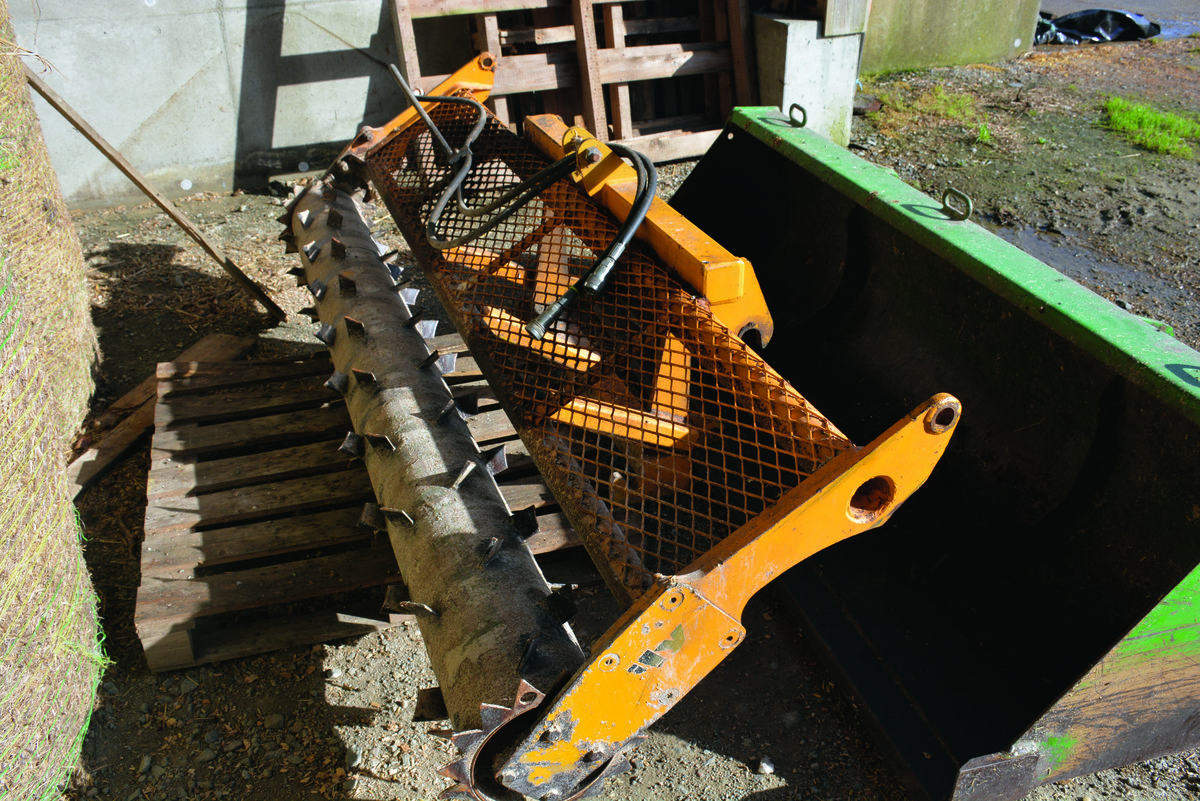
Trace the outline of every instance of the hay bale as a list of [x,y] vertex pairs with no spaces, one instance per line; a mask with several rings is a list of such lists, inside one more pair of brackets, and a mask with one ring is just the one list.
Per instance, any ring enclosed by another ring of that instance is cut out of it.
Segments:
[[0,503],[0,751],[0,799],[41,799],[55,796],[77,763],[102,668],[94,593],[82,555],[79,525],[65,471],[68,442],[81,424],[92,389],[91,373],[98,349],[90,316],[82,252],[48,157],[15,46],[5,0],[0,0],[0,485],[5,489]]

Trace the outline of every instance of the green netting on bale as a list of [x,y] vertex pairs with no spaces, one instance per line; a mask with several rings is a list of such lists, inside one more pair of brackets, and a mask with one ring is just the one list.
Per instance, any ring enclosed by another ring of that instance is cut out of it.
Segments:
[[94,701],[102,664],[94,594],[80,548],[79,527],[65,470],[68,444],[82,420],[92,388],[91,371],[96,352],[96,338],[89,314],[85,274],[79,243],[48,159],[11,30],[5,0],[0,0],[0,485],[4,486],[0,506],[0,798],[15,800],[53,798],[78,763],[82,740]]

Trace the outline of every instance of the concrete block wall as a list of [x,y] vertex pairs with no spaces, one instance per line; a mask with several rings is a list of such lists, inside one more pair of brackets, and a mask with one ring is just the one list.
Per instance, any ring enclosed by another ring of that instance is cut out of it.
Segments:
[[[388,4],[379,0],[42,0],[10,4],[18,44],[47,58],[56,68],[43,78],[163,192],[173,197],[201,190],[224,191],[263,184],[270,176],[322,168],[362,124],[378,125],[398,113],[404,102],[386,67],[397,58]],[[51,157],[69,204],[111,203],[139,197],[138,191],[107,160],[39,97],[38,111]],[[419,21],[422,64],[431,73],[451,71],[471,57],[465,18]]]
[[1030,49],[1041,0],[872,0],[863,48],[861,72],[870,73],[935,66],[992,62],[1016,57]]

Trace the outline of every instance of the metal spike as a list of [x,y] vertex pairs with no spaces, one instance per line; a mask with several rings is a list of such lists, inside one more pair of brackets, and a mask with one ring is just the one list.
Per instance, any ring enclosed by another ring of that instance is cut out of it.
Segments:
[[458,407],[454,400],[449,400],[438,415],[437,420],[438,424],[445,424],[454,415],[459,414]]
[[442,355],[437,362],[438,371],[442,375],[446,375],[455,371],[457,358],[457,353],[448,353]]
[[429,368],[439,360],[440,356],[440,353],[436,348],[426,357],[420,363],[418,368],[424,370]]
[[358,527],[378,532],[386,528],[386,520],[383,515],[378,504],[370,502],[365,503],[357,525]]
[[450,489],[459,490],[461,486],[478,465],[474,460],[468,459],[464,464],[455,480],[450,486]]
[[336,370],[324,384],[325,387],[341,394],[345,394],[349,388],[349,379],[348,375]]
[[419,306],[411,310],[411,314],[408,320],[403,323],[404,327],[413,328],[418,323],[425,314],[425,310]]
[[506,722],[512,715],[512,710],[507,707],[484,703],[480,705],[480,713],[484,732],[490,732]]
[[398,264],[392,263],[387,263],[385,265],[388,269],[393,282],[399,282],[404,272],[404,268]]
[[420,688],[417,693],[417,697],[412,720],[415,722],[428,722],[445,720],[449,717],[443,694],[440,687]]
[[317,301],[321,301],[325,295],[326,289],[326,285],[318,279],[308,284],[308,288],[310,292]]
[[402,611],[428,620],[436,620],[440,618],[440,614],[430,606],[412,601],[405,601],[398,604]]
[[339,260],[345,259],[347,251],[344,243],[336,237],[332,237],[330,243],[330,250],[332,258]]
[[[466,787],[470,782],[468,771],[462,760],[456,760],[444,766],[438,771],[439,775],[453,780],[460,783],[459,786]],[[443,794],[442,798],[452,798],[455,796],[447,796]],[[469,799],[473,796],[465,796]]]
[[406,304],[414,305],[420,293],[419,288],[409,287],[401,289],[399,294]]
[[482,730],[473,729],[460,732],[454,734],[449,738],[454,745],[459,748],[461,753],[466,753],[473,749],[478,743],[485,739],[487,733]]
[[418,333],[425,339],[431,339],[435,337],[438,325],[438,321],[433,319],[428,320],[421,320],[415,326]]
[[527,641],[518,666],[518,673],[523,675],[528,671],[529,663],[533,659],[536,649],[536,645],[540,635],[534,633]]
[[367,441],[373,448],[388,451],[396,451],[396,446],[388,436],[379,434],[369,433],[364,434]]
[[320,246],[319,242],[315,241],[311,242],[303,248],[304,257],[311,263],[315,261],[319,255],[320,250]]
[[474,390],[459,390],[452,392],[452,397],[461,412],[467,415],[473,415],[478,413],[479,403],[479,399],[478,392]]
[[398,255],[399,251],[398,249],[385,250],[386,245],[377,241],[377,245],[380,251],[380,257],[381,261],[388,263],[394,256]]
[[404,584],[389,584],[385,590],[385,597],[381,606],[382,610],[400,612],[399,604],[411,599]]
[[492,537],[489,542],[482,561],[485,568],[490,566],[493,561],[503,548],[504,540],[502,537]]
[[373,372],[357,368],[352,368],[351,372],[355,379],[357,384],[361,386],[373,386],[377,384],[376,376]]
[[324,201],[331,202],[335,200],[338,195],[332,186],[328,184],[322,184],[322,198]]
[[344,440],[337,450],[342,453],[359,458],[363,457],[365,450],[364,441],[362,437],[356,433],[352,432],[348,432]]
[[341,229],[343,224],[343,214],[335,208],[330,208],[328,212],[326,221],[329,228],[336,230]]
[[494,476],[506,470],[508,466],[505,445],[500,445],[485,453],[482,458],[488,473]]
[[536,604],[543,609],[560,623],[566,623],[576,614],[578,610],[573,597],[573,592],[569,584],[551,593]]
[[413,518],[404,510],[395,509],[387,507],[381,507],[381,511],[387,519],[410,527],[415,524]]
[[338,284],[340,293],[344,296],[351,295],[355,295],[357,291],[357,287],[356,283],[352,277],[345,273],[338,274]]
[[336,340],[336,329],[328,323],[322,323],[315,335],[318,339],[328,347],[332,348]]
[[514,513],[507,519],[514,532],[523,539],[527,539],[539,531],[539,524],[536,513],[536,507],[532,505],[524,509]]
[[292,194],[285,203],[284,208],[286,214],[291,214],[300,200],[308,191],[309,187],[302,187],[297,185],[292,187],[293,191]]
[[296,214],[296,218],[299,222],[302,228],[307,230],[311,225],[313,221],[313,215],[309,209],[303,209]]
[[447,740],[451,740],[456,733],[451,729],[428,729],[427,733],[432,736]]
[[347,334],[353,337],[366,337],[366,332],[364,323],[352,317],[346,316],[343,319]]

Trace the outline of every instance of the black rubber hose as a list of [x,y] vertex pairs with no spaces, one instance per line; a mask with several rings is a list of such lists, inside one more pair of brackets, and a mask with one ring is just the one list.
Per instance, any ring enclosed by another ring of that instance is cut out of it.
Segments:
[[603,290],[614,268],[638,228],[644,220],[657,191],[657,171],[652,161],[642,153],[615,143],[608,145],[613,151],[630,159],[638,175],[638,186],[634,202],[629,213],[613,241],[589,271],[553,303],[526,325],[527,332],[536,340],[543,339],[548,328],[578,299],[580,294],[596,295]]

